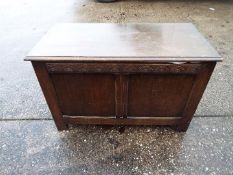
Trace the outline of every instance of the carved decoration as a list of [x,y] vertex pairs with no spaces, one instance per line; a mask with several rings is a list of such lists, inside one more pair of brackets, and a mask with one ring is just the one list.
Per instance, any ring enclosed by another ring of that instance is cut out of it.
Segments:
[[50,73],[175,73],[177,74],[182,73],[195,74],[200,71],[200,69],[203,67],[199,64],[139,64],[133,63],[135,64],[129,63],[46,63],[47,68]]

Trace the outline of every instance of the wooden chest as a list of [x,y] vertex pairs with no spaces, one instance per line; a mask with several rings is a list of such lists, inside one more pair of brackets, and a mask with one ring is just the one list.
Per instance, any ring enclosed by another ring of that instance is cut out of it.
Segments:
[[25,60],[31,61],[58,130],[68,129],[68,124],[90,124],[113,125],[173,125],[177,130],[185,131],[188,127],[208,82],[216,63],[222,59],[218,54],[203,37],[192,24],[186,23],[136,24],[77,24],[67,23],[54,26],[31,51]]

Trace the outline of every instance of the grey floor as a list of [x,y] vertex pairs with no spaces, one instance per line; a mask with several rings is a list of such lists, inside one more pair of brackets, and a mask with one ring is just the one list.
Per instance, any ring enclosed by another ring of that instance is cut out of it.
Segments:
[[[0,2],[0,133],[0,174],[145,174],[233,174],[233,63],[233,1],[219,0],[204,0],[200,1],[190,0],[123,0],[113,3],[104,4],[91,0],[9,0]],[[176,133],[168,128],[158,127],[126,127],[124,131],[118,127],[79,126],[65,132],[57,132],[30,63],[22,61],[27,53],[46,32],[49,28],[59,22],[115,22],[120,23],[133,22],[191,22],[195,24],[200,32],[204,35],[223,57],[225,61],[218,64],[207,88],[190,127],[186,133]]]

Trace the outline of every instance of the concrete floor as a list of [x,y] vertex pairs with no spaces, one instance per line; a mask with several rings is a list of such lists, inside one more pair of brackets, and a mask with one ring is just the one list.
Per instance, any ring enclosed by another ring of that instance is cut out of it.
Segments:
[[13,121],[1,122],[0,133],[1,156],[0,163],[0,174],[71,174],[75,174],[122,175],[152,175],[156,174],[161,175],[173,174],[196,175],[208,174],[215,175],[232,175],[233,171],[233,146],[232,133],[233,117],[226,117],[203,118],[199,117],[194,119],[190,127],[186,133],[178,133],[168,128],[162,127],[127,127],[122,131],[117,127],[99,127],[87,126],[77,127],[69,131],[58,133],[52,121]]
[[[233,174],[233,131],[232,127],[233,119],[233,90],[233,1],[219,0],[204,0],[200,1],[182,0],[156,0],[152,1],[146,0],[127,0],[106,4],[98,3],[93,0],[9,0],[0,2],[0,128],[0,174],[127,174]],[[119,23],[134,22],[193,22],[202,34],[206,37],[225,59],[223,63],[218,64],[211,79],[196,113],[196,117],[193,121],[187,133],[176,133],[169,129],[152,127],[127,127],[124,133],[119,134],[117,126],[110,128],[90,126],[74,128],[71,132],[57,132],[46,104],[31,66],[29,62],[24,62],[23,59],[28,52],[52,25],[59,22],[115,22]]]

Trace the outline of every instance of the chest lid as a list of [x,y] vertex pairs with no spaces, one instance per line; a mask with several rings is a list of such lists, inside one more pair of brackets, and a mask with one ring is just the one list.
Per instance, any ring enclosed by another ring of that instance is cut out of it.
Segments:
[[202,35],[197,30],[193,24],[189,23],[156,23],[134,24],[123,24],[93,23],[66,23],[55,25],[39,42],[31,51],[27,56],[25,60],[36,61],[128,61],[148,61],[152,62],[175,61],[177,62],[182,61],[222,61],[221,57]]

